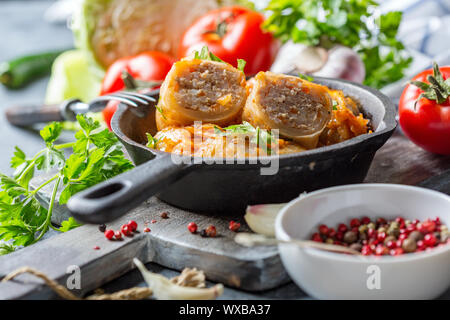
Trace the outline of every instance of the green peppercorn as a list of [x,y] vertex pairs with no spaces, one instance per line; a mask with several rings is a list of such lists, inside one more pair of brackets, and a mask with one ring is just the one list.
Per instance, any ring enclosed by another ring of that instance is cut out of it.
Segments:
[[368,230],[368,226],[366,225],[361,225],[358,229],[358,230],[360,233],[364,233]]
[[393,227],[398,228],[399,226],[398,222],[396,221],[392,221],[389,226],[389,227]]
[[392,226],[387,230],[387,234],[390,236],[398,237],[400,233],[400,231],[399,227],[394,227],[396,226],[392,227]]
[[335,241],[331,238],[327,238],[325,242],[328,244],[333,244],[334,242]]
[[367,225],[369,229],[375,229],[376,227],[375,223],[372,222]]

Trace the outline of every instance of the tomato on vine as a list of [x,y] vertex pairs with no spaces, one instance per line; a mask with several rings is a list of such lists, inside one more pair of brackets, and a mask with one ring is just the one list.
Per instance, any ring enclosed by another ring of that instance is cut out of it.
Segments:
[[[131,90],[146,89],[151,89],[157,87],[160,82],[164,80],[174,61],[171,57],[161,52],[153,51],[147,51],[134,56],[122,58],[114,62],[108,69],[102,82],[100,96],[121,90],[126,88]],[[111,129],[110,124],[111,119],[117,109],[118,101],[110,101],[102,112],[106,125]]]
[[399,119],[400,125],[406,136],[419,146],[428,151],[433,153],[445,155],[450,155],[450,66],[439,67],[436,63],[433,63],[433,68],[424,71],[415,76],[412,80],[405,88],[400,99],[399,106]]
[[185,32],[179,46],[179,58],[185,57],[197,50],[199,51],[202,47],[207,46],[212,53],[224,61],[229,63],[236,67],[238,59],[242,59],[247,62],[244,70],[246,74],[253,75],[260,71],[267,71],[271,66],[275,58],[279,48],[279,41],[274,38],[272,34],[262,29],[261,26],[265,19],[263,14],[238,6],[231,6],[222,8],[208,12],[191,25]]

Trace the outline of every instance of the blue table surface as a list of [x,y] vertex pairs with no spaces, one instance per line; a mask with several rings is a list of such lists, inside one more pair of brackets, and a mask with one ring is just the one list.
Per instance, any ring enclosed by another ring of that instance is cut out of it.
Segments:
[[[0,62],[22,55],[41,52],[47,50],[73,48],[73,40],[71,31],[64,25],[55,25],[47,23],[43,18],[44,11],[50,6],[53,1],[43,1],[39,0],[27,1],[0,1]],[[48,79],[42,79],[21,90],[12,91],[0,86],[0,135],[0,172],[10,175],[13,171],[9,165],[10,158],[16,145],[21,147],[28,154],[33,154],[42,148],[42,141],[38,134],[37,130],[17,128],[8,124],[4,116],[4,110],[11,105],[22,105],[28,103],[38,103],[43,101]],[[226,288],[224,294],[220,299],[309,299],[295,284],[291,283],[279,288],[259,293],[252,293]],[[108,292],[112,292],[134,286],[145,286],[139,271],[134,270],[101,287]],[[168,277],[174,277],[178,272],[151,263],[146,266],[152,271],[158,272]],[[442,297],[450,300],[450,291]],[[53,236],[55,232],[49,232],[48,237]]]

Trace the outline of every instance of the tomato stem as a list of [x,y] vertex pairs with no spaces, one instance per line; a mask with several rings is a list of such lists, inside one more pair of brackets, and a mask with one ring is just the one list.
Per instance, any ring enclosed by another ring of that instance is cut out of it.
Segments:
[[127,71],[123,70],[121,76],[127,90],[134,91],[140,90],[141,89],[145,90],[146,89],[151,89],[153,88],[161,85],[162,81],[147,81],[136,79]]
[[423,98],[430,100],[435,101],[439,104],[442,104],[446,102],[450,95],[450,79],[444,80],[441,72],[436,62],[433,62],[433,75],[429,75],[425,78],[429,83],[418,81],[410,81],[410,84],[415,85],[423,91],[419,96],[414,105],[416,105],[419,100]]
[[230,13],[230,15],[222,19],[218,19],[216,23],[216,27],[215,30],[208,30],[203,33],[206,34],[213,34],[217,35],[220,39],[224,37],[227,32],[228,26],[228,24],[232,22],[235,17],[235,15],[234,13]]
[[121,76],[126,88],[127,89],[131,90],[135,90],[137,87],[137,85],[134,78],[130,73],[125,70],[123,70]]

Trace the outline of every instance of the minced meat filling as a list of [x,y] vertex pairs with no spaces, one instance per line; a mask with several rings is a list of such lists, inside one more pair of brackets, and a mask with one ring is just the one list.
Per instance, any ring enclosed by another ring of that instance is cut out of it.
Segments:
[[175,95],[176,98],[183,107],[190,110],[206,112],[223,108],[227,109],[238,104],[242,105],[246,96],[245,88],[241,86],[241,75],[237,72],[222,68],[219,64],[203,62],[196,66],[196,70],[187,70],[176,79],[179,88]]
[[258,91],[261,105],[269,116],[273,120],[291,128],[300,129],[310,128],[313,123],[320,124],[327,118],[327,108],[324,108],[320,97],[316,97],[308,92],[308,88],[302,88],[301,83],[297,84],[287,79],[278,79],[274,80],[269,80],[264,88]]

